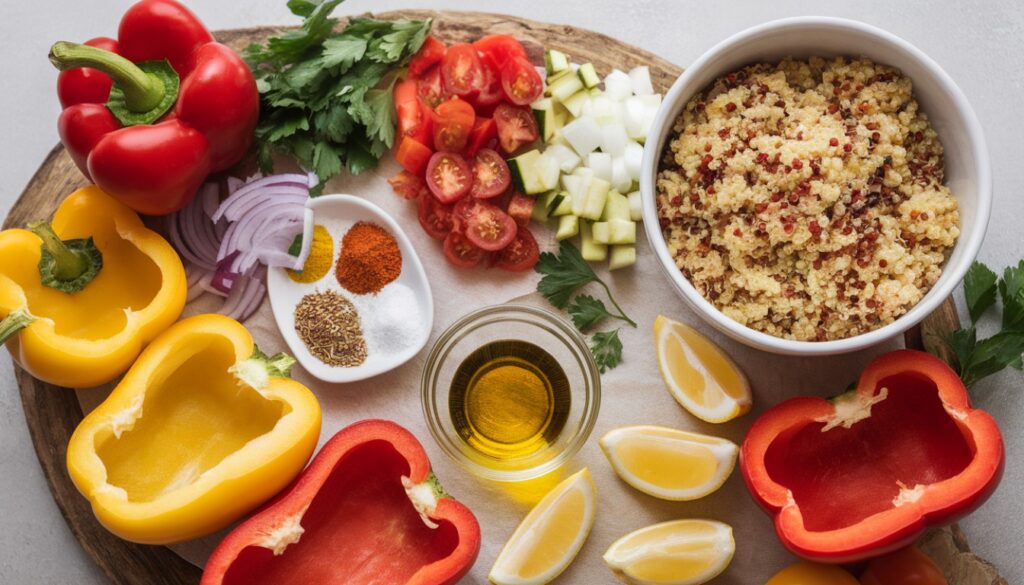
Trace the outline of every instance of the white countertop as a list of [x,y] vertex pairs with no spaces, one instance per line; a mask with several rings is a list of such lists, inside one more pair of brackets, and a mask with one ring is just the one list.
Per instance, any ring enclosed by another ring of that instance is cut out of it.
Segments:
[[[502,4],[448,0],[422,1],[350,0],[336,10],[342,14],[416,7],[503,11],[538,20],[590,28],[647,49],[685,67],[710,46],[734,32],[765,21],[786,16],[817,14],[854,18],[885,28],[918,46],[940,64],[961,87],[975,109],[987,134],[995,181],[995,202],[992,219],[980,259],[997,271],[1024,256],[1024,239],[1020,225],[1024,210],[1024,107],[1024,6],[1017,0],[988,0],[983,7],[949,1],[843,0],[710,1],[632,0],[626,2],[567,0],[560,2],[529,0]],[[100,35],[114,36],[121,12],[132,3],[126,0],[51,0],[45,3],[5,2],[0,54],[5,55],[1,77],[6,80],[0,99],[5,139],[0,164],[0,214],[5,215],[45,156],[57,141],[56,120],[60,108],[54,92],[56,73],[45,60],[48,47],[55,40],[81,40]],[[0,355],[0,535],[0,583],[104,583],[104,578],[72,536],[51,497],[31,445],[9,359]],[[1008,447],[1005,479],[991,501],[962,523],[976,552],[994,563],[1010,583],[1024,583],[1024,558],[1019,554],[1024,535],[1024,505],[1019,495],[1024,489],[1024,473],[1019,465],[1024,438],[1024,375],[1012,370],[983,381],[972,391],[976,405],[990,411],[1000,422]],[[297,22],[287,11],[285,0],[195,0],[188,3],[212,29]]]

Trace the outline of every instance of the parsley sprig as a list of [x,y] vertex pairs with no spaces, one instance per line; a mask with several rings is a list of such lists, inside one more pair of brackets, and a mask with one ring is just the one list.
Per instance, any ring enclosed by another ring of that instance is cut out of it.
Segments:
[[292,156],[304,167],[316,173],[321,187],[344,168],[354,175],[373,167],[394,143],[393,87],[396,77],[387,77],[419,50],[431,28],[432,20],[385,21],[368,18],[352,18],[341,32],[333,32],[337,21],[329,15],[344,0],[289,0],[288,5],[293,14],[304,18],[302,26],[270,38],[263,44],[252,44],[243,53],[254,74],[261,99],[261,116],[256,131],[257,159],[264,172],[272,172],[274,152],[280,152]]
[[[958,363],[958,372],[965,385],[969,387],[985,377],[1010,367],[1020,370],[1024,365],[1022,358],[1024,351],[1024,259],[1016,266],[1007,267],[1001,278],[985,265],[977,261],[973,263],[964,279],[964,290],[971,326],[955,331],[948,336],[947,343],[956,356]],[[977,337],[977,322],[984,313],[996,304],[997,293],[1002,305],[1001,330],[994,335],[979,341]]]
[[[586,331],[608,318],[621,320],[633,327],[638,326],[622,309],[615,300],[607,284],[599,278],[574,245],[567,241],[561,241],[558,254],[542,252],[534,270],[543,275],[538,285],[538,291],[556,307],[567,310],[575,326],[581,331]],[[602,373],[617,366],[621,362],[622,345],[616,330],[593,333],[590,343],[591,350]],[[616,312],[611,312],[601,300],[586,294],[573,295],[580,288],[590,283],[598,283],[602,287]]]

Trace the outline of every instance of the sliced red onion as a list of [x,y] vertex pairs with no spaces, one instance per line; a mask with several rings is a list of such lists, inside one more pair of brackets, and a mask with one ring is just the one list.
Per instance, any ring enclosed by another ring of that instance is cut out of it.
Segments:
[[310,187],[308,175],[283,174],[265,177],[249,182],[232,192],[230,196],[222,202],[218,209],[211,218],[215,222],[219,220],[221,216],[225,216],[230,220],[234,214],[234,209],[239,206],[244,206],[251,193],[257,193],[269,187],[295,187],[304,189],[307,196]]

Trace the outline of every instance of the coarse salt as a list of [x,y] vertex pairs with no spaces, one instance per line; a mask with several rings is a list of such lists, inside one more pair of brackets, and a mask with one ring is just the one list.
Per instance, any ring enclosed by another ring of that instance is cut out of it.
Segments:
[[358,308],[361,318],[363,331],[371,354],[396,354],[410,347],[418,338],[423,325],[420,310],[420,303],[413,292],[407,285],[392,282],[375,295],[354,295],[354,301]]

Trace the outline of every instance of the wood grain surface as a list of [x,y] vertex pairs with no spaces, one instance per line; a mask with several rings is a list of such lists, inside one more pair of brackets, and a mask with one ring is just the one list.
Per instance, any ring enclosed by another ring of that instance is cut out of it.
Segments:
[[[121,540],[104,529],[96,520],[87,501],[74,488],[65,467],[66,448],[72,432],[84,416],[74,392],[37,381],[15,364],[14,368],[32,441],[53,496],[75,538],[114,584],[175,585],[197,583],[202,572],[166,547],[140,545]],[[522,40],[534,62],[540,63],[544,46],[562,50],[579,62],[593,62],[599,71],[606,72],[614,67],[627,68],[643,63],[650,66],[653,85],[664,92],[683,70],[648,52],[597,33],[564,25],[551,25],[503,15],[469,12],[402,11],[377,14],[382,18],[435,18],[434,33],[448,43],[474,40],[486,34],[511,34]],[[51,151],[5,219],[3,228],[24,226],[28,221],[50,216],[64,196],[87,183],[60,144]],[[920,544],[944,570],[951,585],[1007,585],[992,566],[972,553],[962,532],[956,526],[929,532]],[[948,359],[940,338],[959,324],[951,298],[919,327],[906,334],[907,347],[927,349]],[[237,49],[285,29],[262,27],[217,32],[217,39]]]

